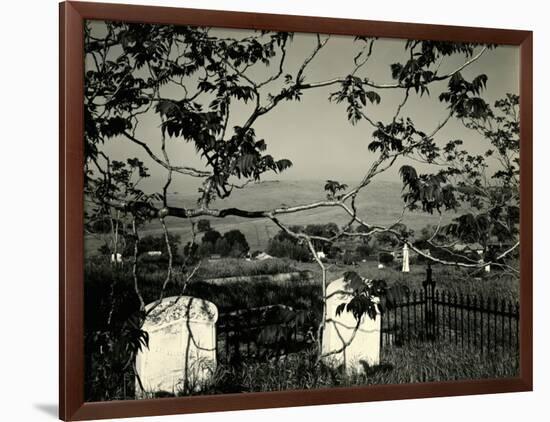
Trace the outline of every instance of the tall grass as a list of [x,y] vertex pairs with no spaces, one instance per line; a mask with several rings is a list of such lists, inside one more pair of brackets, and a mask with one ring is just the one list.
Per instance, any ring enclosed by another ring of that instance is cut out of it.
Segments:
[[[202,280],[198,275],[185,286],[174,282],[167,284],[164,297],[183,294],[190,295],[213,302],[218,308],[221,313],[230,310],[277,304],[284,304],[299,309],[321,309],[321,284],[303,280],[278,282],[262,281],[247,282],[241,281],[219,284],[212,284]],[[90,309],[95,314],[99,307],[105,315],[108,311],[109,291],[113,282],[115,283],[116,297],[128,299],[136,308],[139,304],[134,289],[131,268],[127,266],[115,269],[107,262],[88,262],[85,267],[85,276],[86,292]],[[158,271],[154,273],[147,272],[138,274],[139,288],[146,304],[152,302],[159,298],[165,278],[165,272]],[[274,259],[272,264],[268,261],[264,264],[244,261],[243,267],[249,264],[249,274],[253,276],[253,271],[269,271],[282,270],[287,271],[291,268],[284,261],[278,262]],[[209,274],[222,274],[216,270],[209,270]],[[234,264],[233,260],[222,261]],[[262,264],[260,270],[256,264]]]
[[197,279],[203,279],[218,278],[238,276],[246,276],[269,275],[292,272],[297,271],[296,267],[288,260],[274,258],[261,261],[247,261],[242,259],[230,258],[215,260],[210,260],[202,264],[197,273]]
[[220,312],[224,312],[238,309],[259,307],[268,305],[283,304],[297,309],[308,310],[317,310],[320,314],[322,305],[321,298],[321,286],[305,281],[292,281],[277,283],[262,281],[252,283],[248,282],[235,282],[219,285],[210,284],[206,282],[199,281],[190,284],[186,290],[187,294],[211,301],[216,304]]
[[263,362],[247,362],[240,366],[219,365],[210,383],[202,387],[200,394],[211,394],[249,392],[261,392],[303,389],[341,387],[365,385],[415,383],[424,382],[439,382],[472,379],[483,379],[516,377],[519,373],[519,360],[517,354],[501,352],[491,355],[482,355],[478,352],[458,348],[450,343],[440,342],[434,343],[425,342],[408,344],[402,347],[384,348],[380,365],[370,367],[366,365],[357,371],[348,373],[339,368],[333,368],[318,362],[316,353],[310,350]]
[[[401,347],[387,347],[383,349],[381,365],[368,369],[363,373],[348,375],[318,363],[315,352],[306,351],[290,355],[283,359],[260,362],[247,362],[243,365],[231,366],[219,365],[212,381],[201,390],[203,394],[319,388],[339,386],[406,383],[488,378],[511,377],[518,375],[518,354],[482,355],[478,352],[466,350],[444,341],[407,344]],[[204,281],[191,281],[186,287],[185,294],[212,301],[221,312],[274,304],[283,304],[301,310],[309,310],[319,320],[322,307],[319,267],[312,263],[297,263],[278,260],[251,263],[235,260],[222,260],[204,268],[201,278],[235,275],[235,271],[253,275],[259,272],[285,272],[296,269],[316,272],[313,281],[292,281],[275,283],[266,281],[211,284]],[[106,322],[111,309],[111,297],[115,298],[113,320],[123,322],[140,308],[134,289],[130,265],[114,269],[108,262],[87,260],[85,267],[85,327],[87,336],[86,351],[86,399],[103,400],[126,396],[126,392],[117,391],[124,385],[117,366],[102,368],[107,372],[108,386],[100,385],[95,382],[100,361],[91,356],[98,356],[100,343],[94,340],[94,333],[111,329]],[[434,278],[439,289],[517,300],[518,281],[502,279],[474,279],[464,270],[445,267],[434,267]],[[389,283],[404,282],[414,289],[420,289],[426,276],[424,266],[414,265],[410,273],[404,274],[392,267],[378,270],[375,263],[362,263],[358,266],[330,266],[329,280],[341,277],[345,271],[353,270],[368,278],[384,279]],[[166,274],[160,270],[153,272],[145,270],[139,274],[139,286],[146,304],[158,299]],[[182,294],[183,286],[175,282],[168,284],[164,297]],[[108,395],[104,394],[108,387],[112,392]]]

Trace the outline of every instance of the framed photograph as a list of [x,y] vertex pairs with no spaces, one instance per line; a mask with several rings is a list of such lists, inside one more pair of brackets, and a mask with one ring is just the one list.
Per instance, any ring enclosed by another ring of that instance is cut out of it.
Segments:
[[532,32],[524,31],[124,5],[63,2],[60,13],[60,418],[76,420],[523,391],[532,390]]

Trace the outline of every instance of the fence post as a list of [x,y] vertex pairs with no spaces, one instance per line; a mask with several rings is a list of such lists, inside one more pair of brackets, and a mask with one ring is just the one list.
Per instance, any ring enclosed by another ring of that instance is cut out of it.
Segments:
[[423,289],[424,287],[426,305],[425,306],[425,325],[426,335],[427,339],[432,340],[435,338],[435,302],[434,298],[435,284],[432,277],[432,270],[431,265],[429,262],[426,273],[426,279],[423,283]]

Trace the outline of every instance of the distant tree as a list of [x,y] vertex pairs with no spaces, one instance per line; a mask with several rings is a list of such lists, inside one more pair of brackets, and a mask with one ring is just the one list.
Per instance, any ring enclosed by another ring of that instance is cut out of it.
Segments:
[[432,224],[428,224],[422,228],[418,237],[418,241],[426,241],[431,239],[436,241],[440,243],[444,243],[444,242],[449,240],[448,236],[445,235],[442,230],[438,230],[437,226]]
[[375,240],[386,247],[395,248],[404,241],[414,236],[414,231],[408,229],[406,225],[402,223],[397,223],[392,226],[391,231],[383,231],[375,235]]
[[356,264],[360,259],[359,255],[355,252],[351,251],[345,251],[343,255],[342,260],[344,264],[349,265]]
[[396,237],[393,233],[387,232],[382,232],[377,234],[376,233],[376,238],[377,242],[387,248],[395,248],[400,242],[399,238]]
[[299,239],[293,234],[299,233],[305,231],[305,227],[297,225],[291,225],[285,230],[280,230],[273,238],[274,240],[279,241],[288,241],[294,243],[298,243]]
[[[339,227],[334,223],[330,222],[325,224],[310,224],[306,226],[303,230],[303,232],[310,236],[315,237],[331,238],[335,236],[339,233]],[[328,253],[332,244],[329,242],[313,239],[313,244],[315,249]]]
[[330,248],[327,255],[329,258],[334,259],[338,257],[339,257],[342,252],[342,249],[339,247],[333,244]]
[[235,243],[231,248],[229,253],[229,257],[230,256],[234,258],[239,258],[243,257],[246,253],[247,252],[243,249],[242,244],[238,243]]
[[197,223],[197,230],[200,232],[206,232],[211,230],[211,225],[210,220],[204,219],[200,219]]
[[208,230],[210,231],[205,232],[203,236],[202,237],[202,244],[209,243],[214,246],[216,243],[222,236],[218,231],[214,230]]
[[355,233],[362,234],[359,238],[363,244],[369,244],[369,242],[375,242],[377,237],[372,234],[372,229],[364,225],[360,225],[354,228],[355,232]]
[[215,244],[210,242],[202,242],[198,247],[198,252],[199,256],[204,257],[208,257],[211,255],[215,253]]
[[240,231],[235,229],[236,230],[231,230],[225,233],[224,233],[223,237],[228,244],[231,250],[238,250],[242,252],[240,253],[245,253],[249,251],[249,245],[244,234]]
[[368,246],[370,245],[365,244],[361,244],[356,248],[356,252],[358,256],[362,259],[366,258],[371,255],[372,251],[371,247]]
[[220,237],[216,242],[214,247],[214,251],[215,253],[225,257],[229,255],[231,251],[231,246],[227,239],[224,237]]
[[412,238],[414,235],[414,230],[409,229],[405,224],[401,223],[397,223],[392,226],[392,229],[398,233],[403,238]]
[[368,233],[370,232],[369,227],[368,227],[364,225],[360,225],[356,227],[355,231],[358,233]]
[[242,232],[238,230],[230,230],[222,235],[217,231],[211,229],[203,233],[200,249],[199,249],[202,256],[207,256],[213,253],[223,256],[227,256],[231,255],[237,257],[244,255],[250,249],[246,238]]
[[[164,255],[168,254],[168,250],[164,236],[147,235],[141,238],[139,243],[139,247],[138,251],[141,253],[153,251],[160,251]],[[172,254],[175,255],[177,254],[181,240],[181,236],[169,233],[168,236],[170,246]],[[124,252],[125,256],[132,256],[133,245],[129,245],[129,247]]]
[[[168,247],[164,235],[148,235],[139,239],[137,251],[140,254],[153,251],[160,251],[163,256],[168,256]],[[178,252],[181,240],[181,236],[169,233],[167,235],[170,247],[170,251],[173,256],[176,256]],[[134,253],[134,241],[130,241],[125,244],[124,249],[118,251],[125,257],[131,257]],[[101,252],[106,253],[112,253],[111,249],[106,244],[101,248]]]
[[302,262],[306,262],[311,261],[311,254],[307,246],[295,241],[287,239],[280,240],[273,237],[268,244],[267,253],[272,256],[283,258],[289,258],[298,261]]
[[389,265],[390,264],[394,261],[394,257],[392,254],[385,252],[381,252],[379,255],[379,262],[385,265]]

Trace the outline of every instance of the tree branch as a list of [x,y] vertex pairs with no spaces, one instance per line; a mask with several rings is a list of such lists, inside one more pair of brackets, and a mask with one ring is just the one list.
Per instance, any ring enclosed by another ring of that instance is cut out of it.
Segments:
[[179,173],[187,175],[194,177],[202,178],[211,176],[210,172],[199,170],[191,167],[185,166],[172,166],[158,157],[153,152],[146,143],[141,141],[136,138],[131,134],[125,131],[123,134],[125,137],[134,143],[142,147],[153,160],[168,170]]

